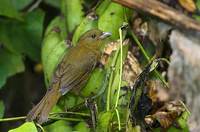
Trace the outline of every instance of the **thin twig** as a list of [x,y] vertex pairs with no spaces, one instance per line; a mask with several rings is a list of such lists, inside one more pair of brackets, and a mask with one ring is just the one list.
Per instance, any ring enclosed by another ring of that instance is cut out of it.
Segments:
[[43,0],[37,0],[28,10],[27,12],[30,12],[37,8],[42,1]]
[[50,115],[56,115],[60,114],[58,115],[63,114],[70,114],[84,116],[89,117],[90,115],[86,113],[72,112],[57,112],[55,113],[50,113]]
[[[144,49],[142,45],[137,38],[133,32],[131,32],[131,34],[136,43],[139,47],[145,57],[145,59],[149,62],[151,62],[151,59],[150,58]],[[154,71],[156,75],[163,83],[167,88],[169,88],[168,83],[166,81],[160,74],[156,69],[155,71]]]

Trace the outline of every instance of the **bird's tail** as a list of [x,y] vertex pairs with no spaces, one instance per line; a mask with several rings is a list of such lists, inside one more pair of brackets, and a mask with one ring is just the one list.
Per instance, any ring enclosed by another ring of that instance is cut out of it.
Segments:
[[55,106],[59,98],[61,97],[61,93],[57,89],[53,88],[48,91],[47,91],[45,95],[42,99],[37,105],[32,108],[32,109],[27,115],[26,121],[31,121],[36,120],[37,123],[41,124],[47,121],[48,120],[48,116],[53,107],[54,106]]

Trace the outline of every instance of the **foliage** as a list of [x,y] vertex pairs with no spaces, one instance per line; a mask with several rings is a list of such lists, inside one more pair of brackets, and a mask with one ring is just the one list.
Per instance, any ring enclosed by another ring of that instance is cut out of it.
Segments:
[[20,14],[11,2],[12,1],[6,0],[1,0],[0,5],[0,15],[8,17],[17,19],[21,19],[21,18]]
[[[0,70],[1,68],[0,75],[0,86],[2,87],[6,82],[6,78],[20,72],[24,71],[24,65],[22,60],[22,56],[17,54],[15,54],[7,50],[3,49],[1,49],[0,52]],[[8,61],[5,61],[6,60]],[[13,67],[14,66],[16,67]]]
[[[104,53],[106,62],[102,67],[96,67],[87,83],[78,96],[71,92],[62,97],[52,111],[49,117],[50,123],[49,122],[41,127],[50,132],[79,131],[88,132],[95,128],[99,132],[127,130],[140,131],[140,124],[133,127],[129,124],[131,121],[129,107],[131,94],[133,94],[133,90],[130,90],[128,82],[123,80],[123,67],[126,61],[129,50],[130,43],[136,43],[142,52],[143,55],[150,61],[151,56],[147,56],[146,52],[142,46],[130,30],[126,35],[126,28],[132,18],[134,11],[108,0],[100,1],[94,5],[92,4],[91,0],[74,0],[73,2],[69,0],[44,0],[41,5],[33,8],[33,10],[29,10],[38,1],[28,0],[1,0],[0,5],[0,88],[4,87],[6,82],[10,77],[23,72],[28,69],[26,60],[30,61],[33,66],[36,63],[42,64],[42,70],[45,80],[44,82],[47,88],[51,84],[51,80],[55,69],[58,65],[64,54],[66,54],[69,48],[76,45],[81,35],[87,31],[94,28],[98,28],[104,31],[113,33],[109,41],[115,43],[116,48],[109,54]],[[35,122],[26,122],[20,126],[8,132],[24,132],[28,131],[33,132],[38,132]],[[173,117],[180,126],[181,130],[188,131],[187,120],[189,115],[187,111],[184,112]],[[137,111],[141,112],[137,103],[141,103],[144,95],[143,89],[139,95],[136,90],[135,99],[133,102],[138,106],[133,106]],[[89,111],[90,103],[85,109],[85,97],[91,99],[97,108],[96,107]],[[57,11],[60,13],[49,17],[44,14],[50,14],[50,10],[45,10],[45,6],[53,8],[55,12]],[[3,118],[5,107],[3,101],[0,101],[0,117]],[[85,11],[84,2],[86,1],[92,5],[88,6],[95,6],[89,12]],[[177,131],[176,127],[169,126],[169,131]],[[144,85],[141,85],[142,89],[146,86],[146,78],[143,80],[140,78],[139,82],[145,80]],[[162,129],[162,123],[159,123],[160,127],[153,130],[158,131]],[[124,45],[126,37],[133,41],[125,43]],[[157,71],[157,76],[164,80]],[[66,112],[66,108],[72,110]],[[155,110],[155,116],[159,111]],[[90,118],[94,118],[97,117],[97,121]],[[141,63],[147,62],[144,59]],[[76,110],[77,105],[78,106],[78,113]],[[69,39],[72,43],[68,42]]]
[[42,33],[42,28],[44,15],[43,11],[39,10],[36,10],[34,11],[24,15],[24,20],[22,21],[15,21],[7,19],[1,19],[0,22],[1,23],[0,28],[1,36],[0,34],[1,43],[10,51],[17,54],[25,54],[29,56],[32,59],[36,61],[40,60],[40,48]]
[[26,123],[25,123],[19,127],[8,131],[11,132],[28,132],[26,131],[33,132],[37,132],[37,129],[34,123],[32,122],[28,122]]

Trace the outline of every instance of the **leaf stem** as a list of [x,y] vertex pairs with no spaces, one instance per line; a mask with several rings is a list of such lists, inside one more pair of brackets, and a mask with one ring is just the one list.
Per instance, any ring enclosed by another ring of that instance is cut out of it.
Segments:
[[119,51],[119,49],[115,52],[110,68],[109,67],[108,72],[110,72],[110,75],[108,87],[107,99],[107,103],[106,110],[109,111],[110,109],[110,105],[111,95],[111,91],[112,89],[111,88],[113,80],[113,71],[115,70],[115,66]]
[[[0,122],[6,122],[20,120],[25,120],[26,118],[26,116],[21,116],[19,117],[13,117],[0,119]],[[50,117],[52,116],[48,117],[50,119],[61,120],[74,121],[84,121],[81,119],[71,118],[57,117]]]
[[6,122],[11,121],[22,120],[26,119],[26,116],[21,116],[19,117],[13,117],[0,119],[0,122]]
[[149,56],[145,50],[142,45],[139,41],[136,36],[132,31],[131,34],[134,40],[142,52],[146,60],[147,59],[149,61],[150,61],[150,57]]
[[36,123],[36,126],[40,128],[42,132],[45,132],[44,128],[40,125],[41,124]]
[[121,129],[120,118],[119,114],[118,109],[115,109],[117,117],[118,123],[118,128],[120,132]]
[[122,30],[120,27],[119,31],[120,41],[120,62],[119,77],[119,81],[118,86],[116,100],[115,107],[116,109],[119,101],[119,96],[121,87],[122,73],[122,69],[123,63],[122,65],[123,61],[123,51],[122,47],[123,43],[122,45],[123,41],[122,34]]
[[83,121],[83,119],[72,118],[58,117],[49,117],[49,119],[58,120],[62,120],[71,121],[75,121],[80,122],[78,121]]
[[70,114],[83,116],[90,117],[90,115],[86,113],[74,112],[56,112],[54,113],[50,113],[50,115],[63,114]]

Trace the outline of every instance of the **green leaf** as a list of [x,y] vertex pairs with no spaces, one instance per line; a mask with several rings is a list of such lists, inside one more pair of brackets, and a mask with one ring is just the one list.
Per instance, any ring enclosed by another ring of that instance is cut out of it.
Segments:
[[188,129],[188,124],[187,124],[189,116],[190,116],[190,113],[188,111],[184,111],[181,115],[177,120],[178,123],[182,129]]
[[198,15],[193,15],[193,16],[196,20],[200,22],[200,16]]
[[11,76],[17,73],[24,71],[24,63],[23,65],[22,57],[20,55],[14,54],[4,49],[1,49],[0,52],[0,88],[6,83],[6,79]]
[[75,106],[79,105],[79,104],[84,102],[84,99],[79,96],[73,94],[69,92],[70,93],[65,94],[67,95],[62,96],[58,103],[58,106],[64,111],[69,108],[75,107]]
[[89,97],[90,95],[90,97],[95,95],[100,91],[101,91],[100,89],[102,85],[105,75],[105,70],[99,69],[101,68],[96,68],[92,73],[89,80],[88,81],[86,85],[81,91],[81,95],[85,97]]
[[10,132],[37,132],[37,129],[34,123],[32,122],[27,122],[25,123],[19,127],[11,130],[8,131]]
[[19,19],[20,21],[21,17],[20,14],[19,14],[13,5],[10,0],[0,0],[0,15],[5,16],[11,18]]
[[[198,21],[200,21],[200,15],[198,14],[192,14],[193,17]],[[200,0],[196,0],[196,4],[197,10],[200,10]]]
[[4,114],[5,107],[2,100],[0,100],[0,118],[2,118]]
[[44,15],[43,11],[39,10],[37,10],[35,11],[25,15],[25,22],[17,21],[5,20],[1,19],[0,22],[0,42],[2,42],[4,46],[12,52],[20,54],[20,53],[28,55],[30,58],[36,61],[40,60],[40,47],[42,34],[43,24]]
[[33,0],[11,0],[11,2],[16,9],[18,10],[22,10],[23,9],[30,4]]
[[[188,127],[183,129],[181,129],[177,128],[173,126],[171,127],[166,131],[169,132],[189,132],[189,128]],[[158,131],[160,132],[162,130]]]
[[87,123],[85,122],[81,122],[79,123],[74,127],[75,129],[75,131],[80,132],[90,132],[90,129]]
[[69,123],[65,121],[59,120],[61,121],[56,121],[56,122],[52,124],[47,126],[46,128],[45,126],[45,130],[48,132],[72,132],[72,129]]
[[200,0],[197,0],[196,3],[197,8],[200,9]]
[[57,105],[55,105],[51,111],[51,113],[62,112],[64,111]]
[[108,111],[107,112],[103,112],[99,114],[99,117],[97,129],[98,132],[107,132],[109,127],[109,125],[113,117],[114,113],[115,112]]

